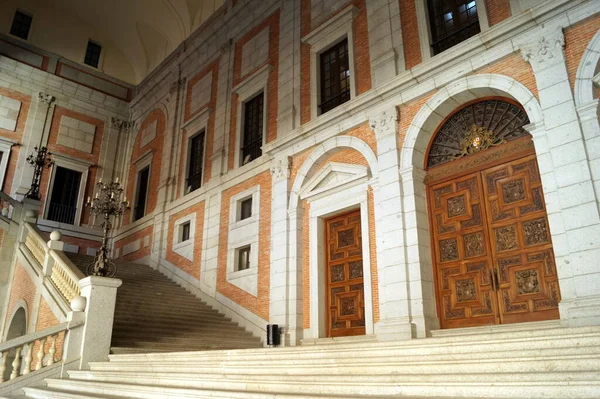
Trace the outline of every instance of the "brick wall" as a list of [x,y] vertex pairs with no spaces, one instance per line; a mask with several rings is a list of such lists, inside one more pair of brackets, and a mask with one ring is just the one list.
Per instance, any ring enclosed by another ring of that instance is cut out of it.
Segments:
[[[40,301],[37,322],[36,327],[36,331],[40,331],[44,329],[58,325],[59,321],[56,317],[43,297],[40,297]],[[54,357],[56,361],[62,358],[64,339],[64,333],[60,333],[57,338],[55,347],[56,351]],[[36,342],[33,347],[33,359],[31,365],[31,370],[34,371],[38,360],[37,355],[40,348],[40,343]],[[51,339],[48,339],[44,346],[44,353],[48,354],[52,344]]]
[[[221,203],[217,281],[217,291],[265,320],[269,320],[270,288],[270,260],[271,234],[271,194],[272,178],[270,172],[266,171],[222,192]],[[259,227],[260,235],[258,245],[258,296],[254,296],[227,281],[227,266],[229,223],[230,200],[232,196],[257,185],[260,185],[260,216]]]
[[16,304],[20,300],[24,300],[27,305],[27,322],[29,327],[33,309],[35,302],[35,298],[37,293],[37,289],[35,284],[23,266],[17,261],[15,268],[11,289],[5,322],[7,327],[11,321],[10,318],[14,312]]
[[568,28],[564,29],[565,43],[565,54],[570,84],[574,88],[576,76],[582,56],[593,37],[600,30],[600,15],[596,15]]
[[[198,279],[200,278],[203,234],[205,207],[205,202],[203,201],[175,214],[169,216],[169,223],[167,239],[167,245],[166,260],[185,272]],[[179,219],[193,213],[196,213],[195,224],[194,242],[193,261],[176,253],[173,249],[173,240],[175,232],[175,222]]]
[[485,0],[485,3],[487,11],[489,24],[491,26],[495,25],[505,20],[511,16],[510,0]]
[[421,47],[419,34],[415,0],[399,0],[400,13],[402,36],[404,47],[404,53],[406,65],[406,71],[421,63],[422,61]]
[[[122,239],[115,242],[114,247],[114,251],[118,250],[119,254],[119,259],[127,261],[134,261],[144,257],[150,255],[151,251],[152,242],[153,226],[149,226],[130,235]],[[127,254],[123,256],[123,247],[129,244],[133,243],[140,240],[140,248],[137,250]],[[148,245],[146,246],[143,244],[147,236]]]
[[63,235],[60,240],[68,244],[76,245],[79,247],[78,252],[80,254],[87,254],[88,249],[96,249],[100,248],[101,244],[99,241],[90,240],[72,236]]

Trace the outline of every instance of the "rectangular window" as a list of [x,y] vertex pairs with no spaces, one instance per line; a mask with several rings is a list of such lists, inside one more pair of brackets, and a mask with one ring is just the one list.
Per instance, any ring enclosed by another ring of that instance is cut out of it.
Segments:
[[240,202],[240,215],[239,220],[244,220],[250,218],[252,215],[252,197],[248,197],[250,198],[245,199]]
[[432,37],[432,48],[434,56],[471,37],[480,32],[480,28],[475,0],[428,0],[428,7]]
[[346,39],[327,50],[320,55],[320,95],[321,95],[319,108],[321,114],[325,113],[350,99],[350,77],[348,49],[348,41]]
[[241,165],[248,163],[262,155],[263,127],[263,118],[264,96],[262,92],[248,101],[244,105],[244,117],[243,134],[241,146]]
[[13,19],[13,20],[10,32],[11,35],[18,37],[27,41],[32,21],[32,16],[26,14],[22,12],[17,10]]
[[180,238],[179,242],[183,242],[189,240],[190,238],[190,233],[191,223],[187,222],[180,225]]
[[57,166],[55,173],[51,197],[48,210],[47,219],[58,222],[68,224],[74,224],[77,208],[77,204],[82,173],[65,168]]
[[88,41],[85,57],[84,59],[84,63],[93,67],[98,68],[100,58],[101,50],[101,46],[98,44],[91,41]]
[[204,146],[205,132],[203,131],[189,139],[189,158],[186,185],[187,188],[186,193],[193,191],[201,187],[202,181],[203,162],[204,152]]
[[148,166],[142,170],[138,173],[137,184],[137,190],[134,209],[134,221],[140,219],[145,216],[146,208],[146,204],[148,188],[149,178],[149,173],[150,167]]
[[237,250],[238,254],[238,258],[237,267],[236,271],[240,271],[244,270],[249,269],[250,265],[250,251],[251,247],[249,245],[240,248]]

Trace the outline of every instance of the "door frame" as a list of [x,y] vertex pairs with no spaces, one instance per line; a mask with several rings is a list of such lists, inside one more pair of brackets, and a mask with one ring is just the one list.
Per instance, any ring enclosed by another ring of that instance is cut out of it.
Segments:
[[310,202],[309,215],[309,262],[310,328],[304,330],[304,338],[321,338],[326,337],[326,289],[325,272],[325,219],[359,209],[361,216],[361,226],[363,257],[363,273],[365,316],[365,335],[374,334],[373,299],[369,232],[368,184],[364,183],[346,189],[341,192],[335,192],[325,196],[320,196]]

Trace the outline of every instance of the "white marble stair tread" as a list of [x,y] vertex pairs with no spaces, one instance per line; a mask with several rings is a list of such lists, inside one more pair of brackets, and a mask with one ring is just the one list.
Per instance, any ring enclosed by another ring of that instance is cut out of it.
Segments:
[[[128,399],[123,396],[118,396],[102,394],[77,393],[68,391],[64,391],[55,389],[51,389],[46,387],[47,388],[23,388],[26,395],[24,398],[37,399],[100,399],[98,398],[107,399]],[[15,399],[14,397],[10,399]]]
[[128,383],[73,380],[47,379],[48,387],[54,389],[129,397],[144,398],[185,398],[190,397],[199,398],[208,397],[241,398],[278,398],[287,392],[293,398],[310,398],[316,395],[333,398],[355,398],[379,396],[383,398],[419,397],[470,398],[501,398],[514,397],[525,398],[598,399],[598,382],[589,381],[577,383],[542,383],[520,382],[499,384],[486,382],[478,383],[425,383],[395,384],[388,386],[359,384],[317,385],[310,383],[281,384],[275,385],[241,383],[237,384],[221,380],[201,388],[177,387],[158,385],[144,385]]
[[499,325],[458,328],[439,330],[434,330],[430,331],[431,337],[446,337],[457,336],[464,337],[465,335],[490,334],[512,332],[518,332],[534,330],[552,329],[561,328],[560,320],[550,320],[548,321],[528,322],[520,323]]

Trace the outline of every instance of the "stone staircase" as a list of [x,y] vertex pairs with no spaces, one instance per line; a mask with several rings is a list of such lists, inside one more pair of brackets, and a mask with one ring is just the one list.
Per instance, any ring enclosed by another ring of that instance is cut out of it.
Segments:
[[[111,353],[141,353],[154,352],[254,348],[262,347],[260,340],[232,321],[160,273],[149,266],[116,260],[117,272],[116,277],[122,280],[123,284],[117,291],[116,307],[111,349]],[[79,254],[65,253],[82,272],[93,261],[93,257]]]
[[550,324],[531,324],[530,328],[470,329],[462,336],[459,330],[433,338],[393,342],[346,340],[319,341],[308,346],[217,351],[110,355],[110,361],[91,364],[91,371],[69,371],[70,379],[48,379],[44,388],[26,388],[24,398],[244,398],[285,398],[289,399],[330,398],[545,398],[600,398],[600,327],[561,328]]

